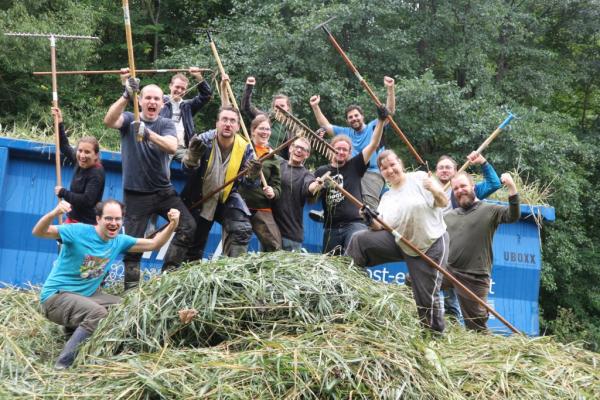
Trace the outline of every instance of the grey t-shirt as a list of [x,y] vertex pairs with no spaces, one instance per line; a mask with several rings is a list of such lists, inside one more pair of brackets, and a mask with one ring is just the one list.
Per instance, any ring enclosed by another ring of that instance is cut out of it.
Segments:
[[[132,112],[123,112],[123,124],[119,130],[121,134],[121,146],[123,177],[123,186],[125,190],[150,193],[163,189],[171,188],[169,165],[169,155],[152,142],[148,141],[137,142],[131,123],[134,119]],[[148,129],[162,136],[171,136],[176,137],[176,131],[173,121],[159,116],[155,121],[143,121]]]

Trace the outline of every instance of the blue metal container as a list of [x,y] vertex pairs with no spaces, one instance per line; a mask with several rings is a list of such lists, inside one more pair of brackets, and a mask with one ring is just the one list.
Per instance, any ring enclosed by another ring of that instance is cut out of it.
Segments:
[[[47,276],[57,255],[57,244],[52,241],[33,237],[30,232],[38,219],[55,206],[54,187],[56,183],[54,164],[54,145],[0,137],[0,222],[0,283],[23,287],[42,284]],[[547,221],[555,220],[554,209],[550,207],[533,207],[522,205],[522,220],[514,224],[500,226],[494,239],[494,252],[492,282],[489,303],[501,314],[520,330],[530,335],[538,335],[538,298],[541,264],[540,232],[531,215]],[[119,153],[102,151],[101,159],[106,171],[106,182],[104,198],[122,199],[121,158]],[[320,209],[320,203],[305,206],[304,215],[305,236],[304,247],[310,252],[321,252],[323,225],[308,219],[308,212],[312,209]],[[369,274],[375,280],[389,283],[404,284],[407,269],[405,263],[393,263],[367,269]],[[159,272],[166,249],[166,244],[160,251],[144,253],[141,266],[151,275]],[[216,222],[210,233],[204,257],[210,257],[215,253],[219,254],[220,226]],[[178,191],[183,187],[184,178],[178,162],[172,164],[172,180]],[[112,267],[109,279],[116,280],[122,279],[123,265],[119,262]],[[73,167],[63,166],[63,186],[68,187],[73,173]],[[506,332],[506,328],[497,320],[491,319],[489,324],[491,329],[500,332]],[[250,245],[250,251],[258,249],[257,239],[253,238]],[[159,218],[159,225],[166,223]]]

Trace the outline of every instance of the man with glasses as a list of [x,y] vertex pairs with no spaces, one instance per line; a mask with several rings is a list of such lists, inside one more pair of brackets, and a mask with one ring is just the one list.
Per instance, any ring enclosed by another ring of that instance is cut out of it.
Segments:
[[[367,228],[360,214],[359,209],[338,190],[330,185],[325,185],[326,189],[321,196],[324,215],[323,252],[338,255],[344,254],[351,237],[354,233]],[[362,151],[352,158],[352,141],[347,135],[337,135],[332,139],[331,144],[337,153],[333,156],[330,164],[319,167],[315,172],[315,176],[320,178],[329,172],[332,179],[356,198],[362,199],[361,180],[368,168],[371,157],[378,147],[384,130],[376,130],[369,143]],[[384,124],[388,114],[387,109],[382,106],[377,111],[379,124]]]
[[304,236],[303,223],[303,210],[307,198],[314,197],[322,187],[323,179],[315,179],[314,175],[304,167],[304,162],[310,155],[310,143],[306,138],[300,137],[293,142],[289,149],[289,161],[284,159],[280,160],[281,188],[280,196],[276,201],[273,208],[274,217],[279,227],[282,238],[282,249],[288,251],[301,251]]
[[177,227],[179,220],[179,211],[175,209],[168,210],[169,225],[152,239],[137,239],[128,235],[120,234],[123,217],[123,205],[119,202],[111,199],[100,203],[96,207],[96,225],[78,223],[58,225],[51,225],[53,220],[71,210],[71,205],[64,200],[39,220],[32,231],[34,236],[62,241],[61,250],[40,293],[40,299],[43,312],[48,319],[64,327],[72,332],[55,364],[55,369],[64,369],[70,367],[73,362],[80,344],[88,338],[96,329],[100,320],[107,315],[107,307],[119,303],[121,298],[101,292],[100,285],[116,259],[121,254],[128,252],[135,253],[156,250],[163,246]]
[[[311,97],[310,102],[311,107],[314,113],[318,124],[326,130],[328,136],[332,136],[345,135],[351,139],[352,147],[352,156],[355,156],[363,151],[370,143],[375,127],[377,123],[377,119],[372,120],[366,125],[362,108],[354,103],[346,108],[345,116],[348,126],[344,127],[331,124],[322,112],[319,105],[320,101],[320,96],[316,95]],[[377,207],[382,190],[384,185],[384,181],[378,169],[376,160],[378,154],[385,148],[382,142],[372,154],[367,171],[364,175],[361,183],[362,201],[374,211]],[[394,114],[395,110],[395,98],[394,79],[386,76],[384,79],[384,85],[387,91],[386,108],[390,114]]]
[[[202,199],[203,204],[190,210],[197,225],[192,247],[188,256],[190,260],[202,258],[210,230],[215,219],[221,224],[231,241],[225,255],[232,257],[245,253],[252,234],[249,209],[237,190],[238,184],[244,180],[251,181],[251,185],[257,185],[257,179],[241,178],[233,182],[216,194],[211,194],[227,181],[235,177],[253,158],[252,146],[241,136],[236,134],[240,128],[239,114],[232,106],[222,106],[217,117],[216,128],[192,137],[189,147],[182,160],[185,170],[189,177],[181,194],[183,200],[189,208]],[[261,164],[257,164],[250,175],[256,178]]]

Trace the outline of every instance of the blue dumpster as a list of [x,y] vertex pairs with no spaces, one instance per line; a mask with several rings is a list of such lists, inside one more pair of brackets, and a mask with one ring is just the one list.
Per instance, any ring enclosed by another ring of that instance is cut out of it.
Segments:
[[[57,255],[57,245],[52,241],[33,237],[30,232],[38,219],[55,206],[57,200],[53,193],[56,182],[54,163],[54,146],[49,144],[0,137],[0,221],[0,284],[22,287],[41,284],[47,276]],[[532,335],[539,335],[538,316],[538,298],[540,274],[542,264],[539,226],[534,221],[554,221],[554,208],[521,205],[521,221],[514,224],[500,226],[494,239],[494,252],[492,282],[489,303],[502,315],[523,332]],[[119,153],[102,151],[101,159],[106,171],[106,183],[104,198],[122,199],[121,158]],[[321,208],[318,204],[307,204],[304,211],[305,235],[304,247],[310,252],[321,252],[323,225],[308,219],[308,210]],[[368,269],[368,273],[374,280],[389,283],[404,284],[407,269],[404,263],[394,263]],[[158,251],[145,253],[142,259],[142,267],[151,275],[159,272],[167,245]],[[205,258],[219,253],[220,227],[216,222],[211,231],[205,253]],[[185,180],[178,162],[172,164],[172,181],[179,191]],[[123,265],[120,261],[111,267],[110,280],[120,280],[123,272]],[[63,166],[62,178],[64,186],[68,186],[73,174],[72,166]],[[490,328],[504,333],[506,329],[498,320],[490,319]],[[257,239],[253,238],[250,245],[250,251],[258,249]],[[165,223],[159,218],[159,225]]]

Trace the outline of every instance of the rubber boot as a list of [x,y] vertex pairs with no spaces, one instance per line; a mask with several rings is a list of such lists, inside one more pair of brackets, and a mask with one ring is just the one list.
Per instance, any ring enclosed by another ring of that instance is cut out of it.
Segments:
[[140,263],[137,261],[126,261],[124,264],[124,290],[128,290],[139,286],[140,274]]
[[175,270],[180,266],[183,261],[187,260],[188,252],[188,247],[175,244],[171,243],[165,255],[164,260],[163,266],[161,271],[162,273]]
[[78,351],[79,345],[88,338],[91,334],[87,332],[84,328],[78,327],[73,333],[70,339],[66,343],[57,360],[55,364],[54,368],[58,370],[69,368],[73,363]]

